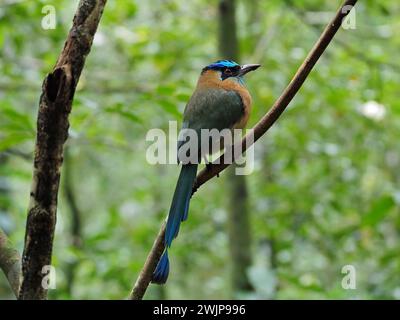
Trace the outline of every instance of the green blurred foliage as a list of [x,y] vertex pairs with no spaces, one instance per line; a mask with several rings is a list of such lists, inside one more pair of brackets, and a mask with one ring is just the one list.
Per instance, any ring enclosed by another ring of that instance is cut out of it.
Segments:
[[[400,103],[399,94],[400,4],[395,0],[377,1],[359,1],[356,11],[356,29],[340,31],[278,123],[255,146],[255,171],[248,177],[253,240],[253,266],[248,270],[256,291],[241,298],[302,299],[314,298],[343,299],[400,298],[400,217],[400,157],[399,153]],[[51,299],[119,299],[127,296],[141,268],[169,206],[179,169],[173,165],[149,165],[145,156],[147,131],[152,128],[168,129],[168,121],[179,119],[202,67],[217,58],[217,1],[150,0],[146,1],[109,1],[78,86],[70,119],[70,135],[67,145],[71,160],[68,168],[81,219],[82,233],[79,246],[71,233],[73,216],[61,181],[53,261],[57,271],[57,289],[49,291]],[[70,26],[77,1],[27,1],[3,0],[0,5],[0,226],[9,233],[12,241],[22,250],[31,176],[36,117],[42,81],[55,63]],[[280,94],[318,37],[326,22],[320,12],[334,13],[340,1],[316,0],[289,1],[269,0],[248,1],[240,0],[237,14],[242,62],[261,63],[263,67],[248,77],[247,84],[255,99],[250,125],[255,124]],[[226,196],[223,187],[223,173],[220,179],[213,179],[197,192],[191,203],[190,218],[184,224],[171,252],[171,274],[167,285],[161,288],[151,285],[146,298],[229,298],[230,293],[226,222]],[[57,27],[53,30],[41,29],[42,6],[54,3],[57,14]],[[341,268],[349,263],[357,270],[357,289],[343,290]],[[0,298],[13,298],[4,277],[0,274]],[[70,271],[74,273],[73,283],[68,283]]]

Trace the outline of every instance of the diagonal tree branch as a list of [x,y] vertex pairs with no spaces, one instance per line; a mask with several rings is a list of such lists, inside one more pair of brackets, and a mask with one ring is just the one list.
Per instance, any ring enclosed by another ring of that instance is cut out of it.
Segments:
[[[349,11],[342,9],[347,6],[354,6],[357,0],[346,0],[342,6],[340,7],[332,21],[327,26],[314,46],[299,68],[289,84],[284,91],[265,116],[257,123],[253,129],[254,135],[254,142],[256,142],[260,137],[266,133],[284,111],[301,87],[311,71],[329,44],[340,27],[343,19],[349,12]],[[196,192],[199,187],[225,169],[230,165],[222,162],[223,155],[215,161],[210,170],[202,170],[197,177],[193,189],[193,193]],[[244,137],[242,141],[241,145],[244,152],[251,145],[246,143],[248,137]]]
[[19,252],[15,249],[4,232],[0,228],[0,267],[5,275],[16,297],[18,297],[19,288],[20,284],[20,277],[21,261]]
[[[287,87],[268,112],[256,125],[253,129],[254,135],[253,143],[266,133],[284,111],[301,87],[309,74],[334,37],[341,25],[343,19],[349,14],[348,6],[354,6],[358,0],[346,0],[340,7],[332,21],[326,27],[314,46],[311,50]],[[163,225],[157,237],[132,291],[129,298],[136,300],[142,299],[151,280],[152,275],[164,249],[163,235],[165,231],[165,225]],[[197,191],[202,185],[225,169],[230,165],[223,162],[224,154],[221,157],[214,161],[209,169],[203,169],[198,175],[193,187],[193,193]],[[244,137],[241,144],[243,152],[253,144],[248,142],[247,137]]]
[[151,281],[152,275],[162,254],[164,250],[165,225],[165,221],[162,225],[151,250],[147,258],[144,266],[135,284],[133,289],[130,294],[129,299],[134,300],[141,300],[145,293],[148,286]]
[[60,170],[63,159],[63,146],[68,136],[68,130],[69,126],[68,117],[71,110],[75,90],[87,56],[90,51],[93,39],[107,0],[80,0],[72,25],[63,49],[52,72],[44,80],[40,99],[37,123],[37,133],[35,150],[33,175],[26,229],[24,250],[22,257],[22,280],[19,299],[46,299],[48,290],[42,286],[42,270],[44,266],[51,264],[52,249],[56,219],[58,188],[59,190]]

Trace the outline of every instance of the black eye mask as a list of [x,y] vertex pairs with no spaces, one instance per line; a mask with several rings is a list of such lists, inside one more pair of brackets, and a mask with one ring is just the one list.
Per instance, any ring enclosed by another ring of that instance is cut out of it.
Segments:
[[234,66],[236,67],[225,68],[221,70],[221,79],[222,81],[230,77],[234,77],[238,76],[241,69],[240,66]]

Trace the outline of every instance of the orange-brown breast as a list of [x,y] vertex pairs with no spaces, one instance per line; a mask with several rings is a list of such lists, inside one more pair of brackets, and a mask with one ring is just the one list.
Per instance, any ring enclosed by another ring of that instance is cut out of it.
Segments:
[[219,88],[227,90],[232,90],[236,92],[240,95],[243,102],[244,108],[244,113],[240,120],[235,124],[234,124],[233,128],[241,129],[245,127],[248,121],[250,115],[251,109],[252,99],[250,94],[248,90],[241,84],[237,80],[229,78],[223,81],[220,80],[220,72],[212,70],[206,70],[199,79],[197,86],[199,88],[208,88],[206,87],[215,88]]

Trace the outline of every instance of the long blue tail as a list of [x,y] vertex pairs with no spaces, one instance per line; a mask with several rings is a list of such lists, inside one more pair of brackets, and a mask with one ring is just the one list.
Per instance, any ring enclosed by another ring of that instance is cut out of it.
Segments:
[[193,185],[196,176],[198,164],[187,164],[182,166],[182,168],[179,177],[174,194],[167,221],[165,236],[165,250],[153,274],[152,281],[154,283],[162,284],[166,282],[169,272],[169,268],[168,249],[171,245],[172,241],[178,234],[181,222],[186,220],[188,217],[189,204]]

